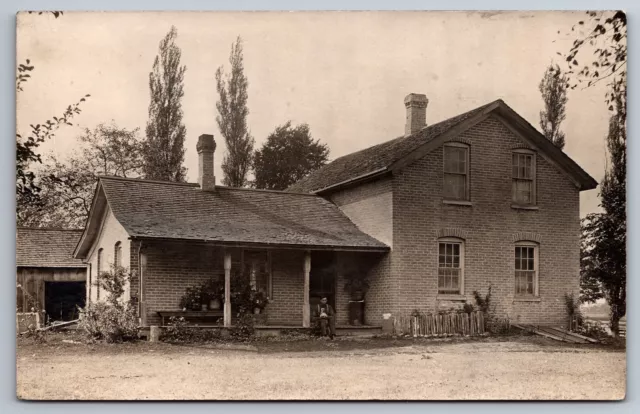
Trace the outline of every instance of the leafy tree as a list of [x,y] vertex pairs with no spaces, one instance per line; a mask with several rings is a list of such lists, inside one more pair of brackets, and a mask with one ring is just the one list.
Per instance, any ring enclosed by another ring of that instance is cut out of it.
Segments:
[[149,75],[150,98],[149,111],[149,118],[146,129],[146,139],[144,147],[144,176],[148,179],[167,181],[185,181],[186,175],[186,169],[183,165],[185,150],[184,144],[186,133],[186,128],[182,121],[183,115],[181,100],[184,94],[183,88],[184,74],[187,66],[180,66],[181,50],[175,43],[177,36],[177,29],[172,25],[171,29],[160,43],[159,52],[154,61],[152,71]]
[[216,82],[219,99],[216,104],[218,115],[216,119],[219,129],[225,141],[227,150],[222,163],[223,176],[223,185],[235,187],[244,187],[247,183],[247,177],[251,166],[254,143],[254,139],[248,130],[247,123],[247,116],[249,112],[247,105],[248,93],[247,95],[248,81],[244,73],[242,40],[239,36],[231,47],[230,57],[231,73],[225,76],[222,65],[216,71]]
[[[609,161],[600,187],[601,207],[603,212],[588,214],[582,224],[583,237],[582,266],[583,298],[587,292],[587,298],[600,296],[605,297],[611,308],[610,320],[612,332],[619,334],[619,319],[626,314],[626,110],[627,43],[626,16],[621,10],[613,13],[603,12],[587,12],[589,19],[581,21],[571,30],[580,32],[580,38],[575,41],[566,58],[569,63],[574,82],[572,89],[580,83],[589,87],[605,79],[608,81],[608,90],[605,96],[605,100],[611,113],[608,134],[606,138]],[[579,69],[578,56],[592,52],[593,61]]]
[[311,172],[326,164],[328,160],[329,150],[327,146],[312,138],[308,124],[301,124],[293,128],[290,120],[283,125],[277,127],[268,137],[262,148],[255,151],[253,165],[255,176],[254,187],[262,189],[283,190],[304,177]]
[[86,129],[84,134],[79,137],[80,144],[78,149],[64,161],[51,157],[40,172],[39,185],[41,189],[38,202],[29,204],[18,212],[18,224],[25,226],[41,226],[79,228],[85,224],[91,205],[98,177],[102,175],[125,177],[139,177],[142,173],[142,142],[138,129],[130,130],[118,127],[113,124],[99,124],[94,130]]
[[559,148],[563,150],[565,143],[565,134],[560,129],[560,125],[566,117],[565,108],[568,99],[566,94],[569,83],[568,77],[563,73],[558,65],[550,65],[546,70],[542,79],[539,85],[539,90],[542,96],[545,108],[540,113],[540,125],[545,136]]
[[[54,137],[57,130],[64,125],[72,125],[71,119],[81,112],[80,105],[91,95],[87,94],[76,103],[68,106],[60,117],[55,116],[41,124],[30,124],[30,133],[25,136],[19,133],[16,134],[16,213],[18,217],[26,210],[36,207],[41,206],[40,193],[40,188],[37,184],[36,172],[32,169],[34,164],[42,163],[41,155],[38,151],[41,144]],[[18,65],[17,70],[18,74],[16,78],[16,94],[23,90],[24,83],[29,80],[34,67],[28,58],[25,63]]]

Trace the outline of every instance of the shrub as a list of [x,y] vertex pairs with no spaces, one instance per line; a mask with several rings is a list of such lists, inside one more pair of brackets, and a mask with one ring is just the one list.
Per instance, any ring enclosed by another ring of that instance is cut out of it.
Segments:
[[601,324],[597,322],[583,321],[583,323],[578,326],[575,332],[582,335],[599,340],[608,339],[610,335],[607,332],[605,328]]
[[462,308],[462,311],[465,313],[471,313],[475,311],[475,307],[472,304],[468,303],[465,302]]
[[580,302],[573,293],[569,294],[564,294],[566,312],[568,317],[569,325],[569,330],[578,330],[584,322],[584,320],[580,310]]
[[135,309],[130,303],[122,301],[125,287],[131,276],[127,269],[119,266],[112,266],[111,271],[102,272],[96,284],[107,293],[106,297],[104,302],[96,302],[88,304],[84,309],[79,309],[79,326],[90,339],[103,340],[110,342],[119,342],[137,339],[138,327],[138,320]]
[[86,334],[91,339],[100,340],[104,340],[108,342],[120,342],[133,340],[137,339],[138,327],[138,319],[134,308],[128,303],[123,304],[121,303],[115,304],[107,302],[98,302],[90,304],[83,309],[79,309],[80,315],[79,326]]
[[213,342],[219,340],[221,337],[221,332],[217,329],[200,329],[189,326],[183,317],[170,317],[166,328],[161,334],[160,340],[165,342],[174,343],[196,343]]
[[254,323],[254,319],[252,314],[243,312],[238,316],[237,322],[235,326],[231,328],[230,335],[232,339],[243,341],[247,341],[253,339],[255,335]]

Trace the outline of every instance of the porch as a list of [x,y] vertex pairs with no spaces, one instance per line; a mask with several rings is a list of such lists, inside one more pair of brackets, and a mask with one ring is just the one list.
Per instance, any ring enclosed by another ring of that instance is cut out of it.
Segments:
[[[384,256],[385,250],[343,249],[329,249],[325,247],[309,246],[302,248],[257,245],[239,246],[219,245],[201,242],[164,240],[137,240],[132,243],[132,269],[137,264],[138,268],[131,280],[131,297],[138,305],[141,326],[166,326],[171,316],[184,318],[194,326],[205,328],[230,328],[234,326],[239,312],[237,297],[242,286],[248,284],[253,292],[258,292],[269,299],[255,323],[257,334],[276,334],[284,330],[311,328],[313,309],[322,296],[326,296],[336,312],[336,322],[338,333],[378,333],[379,327],[366,327],[366,318],[361,329],[354,330],[349,321],[349,294],[344,288],[347,277],[356,274],[362,277],[369,277],[369,269]],[[188,288],[212,281],[221,285],[220,301],[211,301],[212,310],[209,305],[203,310],[186,309],[180,305]]]

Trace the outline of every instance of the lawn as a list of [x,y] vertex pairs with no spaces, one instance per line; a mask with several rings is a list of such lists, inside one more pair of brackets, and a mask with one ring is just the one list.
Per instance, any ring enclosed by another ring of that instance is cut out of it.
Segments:
[[108,400],[136,400],[196,399],[217,400],[240,399],[258,400],[281,399],[289,400],[310,399],[336,400],[351,399],[365,400],[378,399],[418,400],[467,399],[622,399],[625,394],[626,358],[624,351],[600,346],[571,346],[537,337],[528,336],[496,339],[466,340],[442,340],[342,339],[331,341],[278,342],[189,346],[142,342],[116,345],[104,344],[89,345],[63,342],[60,337],[53,337],[45,345],[19,340],[17,348],[17,396],[22,399],[68,400],[73,399]]

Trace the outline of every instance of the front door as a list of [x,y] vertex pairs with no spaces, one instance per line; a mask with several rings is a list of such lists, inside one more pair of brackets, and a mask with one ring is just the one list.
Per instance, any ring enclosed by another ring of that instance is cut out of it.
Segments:
[[313,310],[323,296],[326,296],[330,305],[335,309],[336,283],[336,257],[335,252],[327,251],[313,251],[311,255],[310,288],[310,304]]

